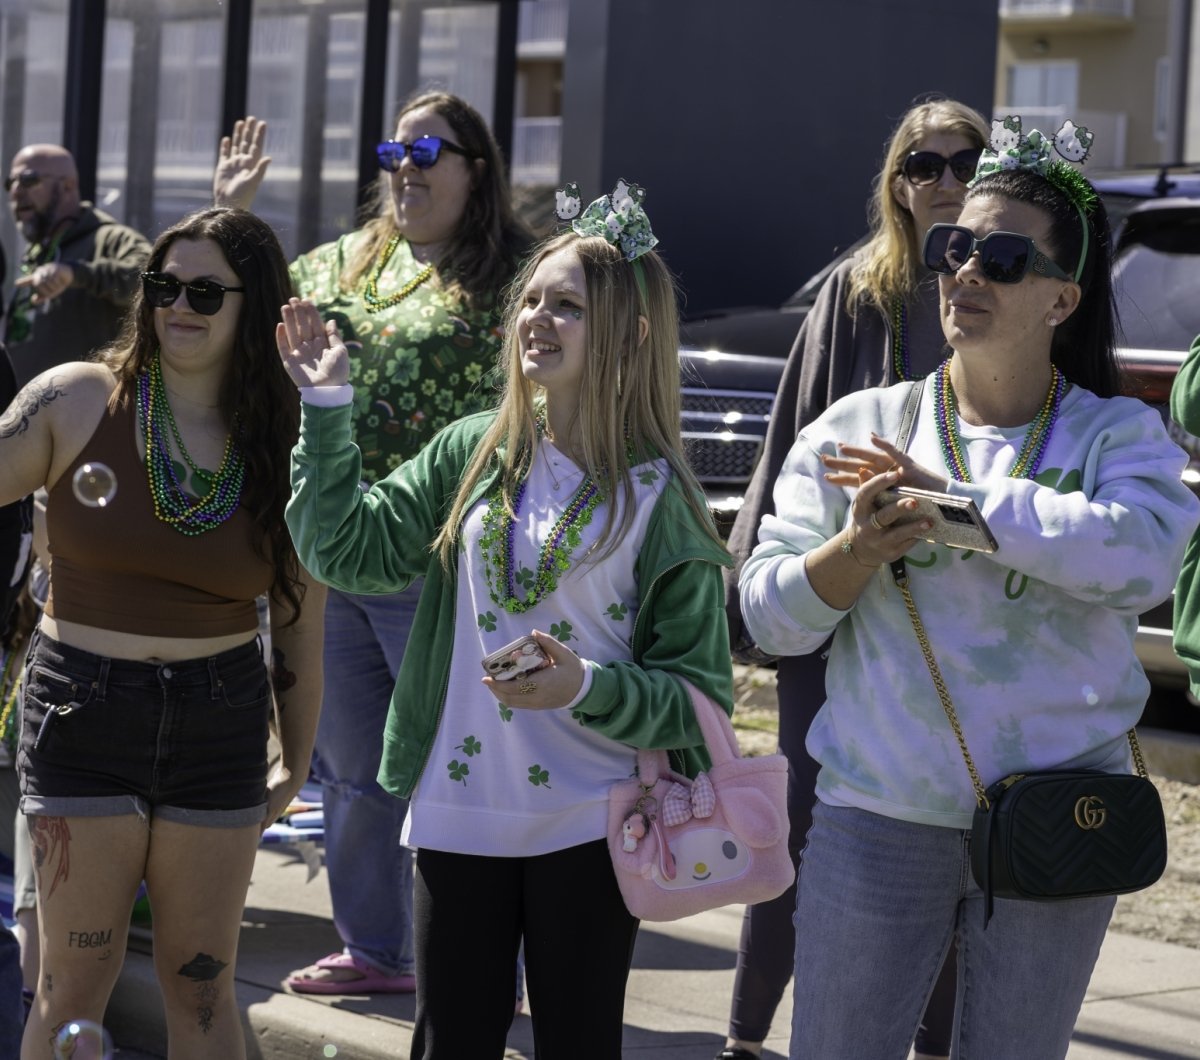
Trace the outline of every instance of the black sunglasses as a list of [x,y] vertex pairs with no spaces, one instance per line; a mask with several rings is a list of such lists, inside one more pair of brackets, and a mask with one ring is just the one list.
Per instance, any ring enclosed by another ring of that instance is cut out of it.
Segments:
[[982,148],[971,148],[959,151],[948,157],[932,151],[917,151],[909,154],[901,167],[903,175],[913,186],[928,186],[940,180],[946,166],[949,165],[954,176],[960,183],[968,183],[974,176]]
[[4,181],[4,188],[6,192],[10,191],[15,183],[25,189],[35,187],[46,179],[57,179],[55,175],[43,174],[30,170],[26,170],[16,176],[7,176]]
[[145,272],[141,274],[145,300],[155,308],[166,308],[172,306],[178,299],[181,289],[186,291],[187,301],[192,310],[201,315],[210,316],[220,312],[226,292],[246,292],[246,287],[227,287],[210,280],[197,280],[185,283],[173,275],[161,272]]
[[978,250],[980,258],[980,268],[986,278],[996,283],[1013,284],[1020,282],[1031,270],[1038,275],[1074,282],[1074,278],[1038,249],[1033,239],[1022,234],[1006,232],[993,232],[978,240],[970,229],[956,224],[934,224],[928,231],[924,242],[923,263],[934,272],[949,275],[957,273]]
[[377,158],[381,169],[388,172],[398,171],[404,158],[408,154],[414,165],[421,169],[427,169],[436,164],[443,149],[470,158],[469,153],[458,145],[438,136],[422,136],[410,143],[394,140],[390,140],[379,143],[376,148]]

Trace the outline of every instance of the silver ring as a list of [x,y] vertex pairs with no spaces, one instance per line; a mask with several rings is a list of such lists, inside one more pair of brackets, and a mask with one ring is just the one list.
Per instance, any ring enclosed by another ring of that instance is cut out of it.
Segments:
[[870,516],[870,522],[873,527],[881,532],[885,530],[885,527],[878,521],[876,513],[872,512]]

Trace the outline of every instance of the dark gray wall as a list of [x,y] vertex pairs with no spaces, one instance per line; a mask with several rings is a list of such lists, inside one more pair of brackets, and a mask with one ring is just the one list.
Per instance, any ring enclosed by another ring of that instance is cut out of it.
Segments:
[[871,182],[882,160],[883,144],[898,118],[918,94],[938,91],[991,112],[998,15],[992,0],[570,0],[563,104],[562,179],[579,182],[585,204],[624,177],[647,188],[646,206],[667,263],[679,274],[690,312],[719,306],[778,304],[834,254],[863,234]]

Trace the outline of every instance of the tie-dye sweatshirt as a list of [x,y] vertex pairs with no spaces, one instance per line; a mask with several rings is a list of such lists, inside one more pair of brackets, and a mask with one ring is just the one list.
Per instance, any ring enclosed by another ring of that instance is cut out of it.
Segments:
[[[1150,687],[1133,651],[1138,614],[1170,595],[1188,538],[1200,519],[1200,503],[1180,481],[1186,455],[1168,438],[1160,417],[1139,400],[1101,397],[1075,386],[1065,396],[1037,476],[1032,480],[1007,477],[1028,429],[958,425],[974,483],[953,483],[950,491],[975,499],[1000,547],[995,554],[971,553],[919,542],[907,554],[910,587],[985,786],[1014,772],[1070,766],[1118,771],[1128,767],[1126,732],[1139,718]],[[844,397],[801,433],[775,485],[776,515],[763,517],[757,547],[740,576],[741,605],[747,626],[765,651],[791,655],[813,652],[836,630],[827,671],[826,701],[809,731],[807,749],[820,764],[818,798],[913,822],[967,829],[975,801],[967,770],[927,669],[901,596],[885,565],[846,612],[824,604],[806,578],[805,554],[846,527],[853,491],[828,484],[820,458],[842,441],[869,445],[869,432],[895,439],[909,384]],[[926,387],[907,449],[916,462],[933,470],[945,467],[935,426],[931,388]]]

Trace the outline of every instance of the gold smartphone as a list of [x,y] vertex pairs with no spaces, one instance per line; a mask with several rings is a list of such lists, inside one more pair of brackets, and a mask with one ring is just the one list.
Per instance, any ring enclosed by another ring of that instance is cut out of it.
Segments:
[[932,527],[921,536],[924,540],[953,547],[994,553],[998,546],[983,517],[972,499],[949,494],[902,486],[884,491],[875,498],[876,509],[907,498],[916,500],[918,505],[915,512],[904,508],[905,518],[897,523],[927,520],[932,522]]

